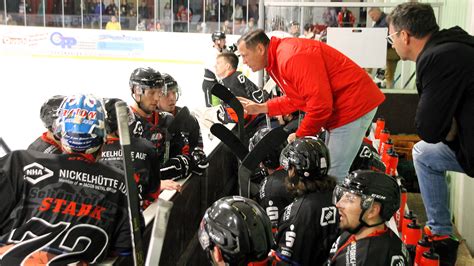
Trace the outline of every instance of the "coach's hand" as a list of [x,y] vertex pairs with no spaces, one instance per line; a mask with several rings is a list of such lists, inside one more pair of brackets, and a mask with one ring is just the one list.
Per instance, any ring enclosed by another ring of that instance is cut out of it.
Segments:
[[267,113],[268,111],[268,107],[266,103],[256,103],[248,99],[241,97],[237,97],[237,98],[241,103],[244,109],[245,113],[250,115],[263,113]]

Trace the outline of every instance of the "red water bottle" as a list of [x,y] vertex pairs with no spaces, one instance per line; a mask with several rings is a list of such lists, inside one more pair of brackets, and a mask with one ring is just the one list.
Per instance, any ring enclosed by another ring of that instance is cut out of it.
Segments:
[[407,192],[406,187],[405,189],[403,185],[400,185],[401,194],[400,207],[398,211],[396,213],[395,220],[397,224],[397,228],[400,233],[402,230],[402,226],[405,213],[405,207],[407,200]]
[[433,248],[430,248],[430,250],[426,252],[424,252],[422,256],[420,261],[420,265],[425,266],[438,266],[440,265],[439,256],[438,254],[434,252]]
[[386,153],[381,155],[381,159],[385,166],[386,170],[386,173],[389,166],[390,161],[390,157],[389,154],[396,152],[392,149],[389,149]]
[[404,234],[402,234],[403,238],[402,241],[408,246],[410,246],[415,247],[422,236],[422,232],[421,227],[417,222],[416,218],[413,218],[411,222],[411,223],[408,224]]
[[376,126],[374,134],[375,139],[379,139],[381,131],[384,129],[385,125],[385,120],[382,118],[378,118],[376,121]]
[[387,142],[381,143],[381,151],[380,155],[382,156],[387,153],[389,149],[393,149],[393,143],[391,138],[390,138],[386,141]]
[[408,225],[414,218],[415,220],[417,217],[413,212],[411,209],[410,211],[403,216],[402,223],[402,228],[401,226],[402,233],[402,237],[405,233]]
[[421,259],[424,253],[430,250],[431,244],[428,240],[428,238],[426,235],[425,237],[418,241],[416,248],[416,253],[414,262],[414,266],[422,265],[421,263]]
[[397,153],[393,151],[393,152],[388,154],[389,158],[389,161],[388,166],[386,169],[386,174],[393,177],[398,175],[397,174],[398,159],[398,155]]
[[382,149],[382,144],[386,142],[389,139],[390,135],[390,131],[387,129],[383,129],[385,130],[382,130],[379,136],[379,142],[380,140],[378,150],[378,151],[380,155],[382,151],[381,147]]

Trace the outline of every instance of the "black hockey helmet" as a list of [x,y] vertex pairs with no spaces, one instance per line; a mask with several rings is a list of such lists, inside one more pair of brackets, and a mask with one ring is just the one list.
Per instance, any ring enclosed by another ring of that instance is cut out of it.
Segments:
[[53,131],[53,128],[55,121],[58,117],[58,110],[65,98],[65,96],[61,95],[55,95],[44,102],[40,109],[40,118],[42,121],[46,129],[50,130],[48,131]]
[[[400,204],[400,189],[398,184],[395,179],[383,173],[367,170],[357,170],[350,173],[345,179],[343,183],[336,186],[333,195],[333,203],[336,204],[342,197],[347,192],[355,194],[361,197],[361,206],[362,212],[359,220],[363,223],[362,217],[366,210],[370,208],[374,201],[379,202],[382,206],[380,216],[384,221],[388,221],[399,208]],[[368,227],[377,225],[370,225],[364,224]]]
[[226,39],[226,34],[224,32],[220,31],[215,31],[217,32],[212,33],[211,37],[213,42],[217,41],[215,40]]
[[181,95],[181,89],[176,81],[170,74],[164,73],[162,75],[164,81],[164,85],[163,94],[166,95],[167,95],[168,91],[175,91],[176,93],[177,100],[178,100],[180,95]]
[[[142,93],[144,89],[157,88],[162,88],[164,85],[164,81],[162,76],[160,72],[149,67],[147,68],[138,68],[133,71],[130,77],[129,85],[132,90],[132,94],[134,92],[140,94]],[[137,87],[141,89],[138,91],[134,91],[135,86],[139,86]]]
[[[118,128],[117,116],[115,107],[115,103],[119,102],[124,100],[122,100],[117,98],[105,98],[104,100],[104,104],[106,113],[105,126],[106,131],[108,134],[116,132]],[[129,119],[128,123],[129,125],[134,121],[134,117],[133,112],[127,109],[129,115],[128,118]]]
[[231,196],[218,199],[212,206],[207,209],[201,222],[198,234],[200,243],[203,249],[209,254],[215,246],[219,247],[222,253],[224,260],[232,265],[242,265],[251,262],[261,261],[267,258],[269,252],[273,245],[273,239],[271,229],[271,222],[263,209],[255,201],[239,196]]
[[330,165],[330,161],[329,152],[324,142],[318,138],[307,136],[296,140],[286,146],[282,151],[280,157],[280,163],[288,172],[290,166],[294,166],[299,177],[306,179],[321,179],[327,176]]
[[[280,162],[279,159],[281,151],[285,148],[288,143],[286,140],[280,144],[276,143],[273,147],[273,148],[269,154],[264,158],[262,162],[265,167],[272,169],[276,169],[280,166]],[[267,133],[271,131],[271,129],[270,129],[266,127],[259,129],[252,137],[249,142],[249,150],[251,151],[257,144]]]

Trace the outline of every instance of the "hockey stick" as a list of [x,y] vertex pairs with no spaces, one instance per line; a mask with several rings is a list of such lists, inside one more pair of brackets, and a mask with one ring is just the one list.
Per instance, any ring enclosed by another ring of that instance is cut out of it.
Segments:
[[241,162],[243,160],[248,153],[248,150],[244,145],[234,134],[234,133],[222,124],[218,123],[216,123],[212,125],[210,129],[211,133],[221,140],[238,158]]
[[186,118],[190,116],[190,114],[189,110],[185,105],[176,115],[173,119],[173,120],[166,130],[165,143],[165,151],[163,159],[163,163],[167,162],[169,159],[170,150],[171,134],[176,133],[181,127],[181,121],[184,125],[185,124]]
[[250,197],[250,178],[254,171],[265,156],[267,156],[275,146],[281,143],[286,140],[289,134],[288,130],[282,126],[277,128],[273,129],[265,135],[245,158],[239,168],[238,172],[240,195],[244,197]]
[[129,217],[133,250],[134,266],[140,266],[144,265],[145,256],[140,225],[140,214],[138,198],[137,186],[134,179],[134,169],[131,156],[131,146],[128,122],[128,117],[127,106],[125,102],[119,100],[115,105],[117,115],[118,129],[121,148],[122,150],[125,179],[125,183],[127,191],[127,197]]
[[158,199],[158,205],[156,209],[150,243],[148,249],[148,255],[146,259],[146,265],[149,266],[159,265],[162,250],[168,222],[171,210],[173,206],[173,202],[164,200],[162,199]]
[[240,102],[231,91],[224,86],[220,84],[216,84],[211,88],[211,93],[216,96],[231,107],[236,113],[238,118],[238,131],[239,139],[244,142],[244,123],[245,125],[244,116],[244,110],[242,105]]

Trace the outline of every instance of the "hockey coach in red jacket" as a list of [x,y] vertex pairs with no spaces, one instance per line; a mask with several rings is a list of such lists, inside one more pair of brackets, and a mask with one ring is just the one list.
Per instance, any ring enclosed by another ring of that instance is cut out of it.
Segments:
[[272,116],[288,114],[298,110],[304,111],[306,114],[297,131],[289,137],[290,142],[297,137],[314,136],[324,127],[329,133],[325,140],[329,148],[331,159],[330,175],[337,177],[340,182],[347,174],[351,164],[361,144],[362,139],[372,120],[379,105],[384,101],[385,97],[365,71],[350,59],[335,49],[319,41],[300,38],[285,38],[281,39],[276,37],[269,38],[262,29],[246,33],[238,41],[238,49],[243,59],[243,63],[249,66],[254,72],[265,69],[271,77],[284,92],[284,96],[271,99],[265,103],[258,104],[246,99],[240,99],[246,111],[250,114],[267,113]]

